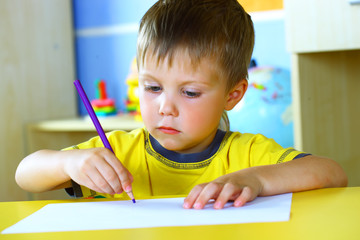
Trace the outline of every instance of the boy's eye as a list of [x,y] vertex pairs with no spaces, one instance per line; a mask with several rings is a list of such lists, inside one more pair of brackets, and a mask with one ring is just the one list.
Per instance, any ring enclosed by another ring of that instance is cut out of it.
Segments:
[[145,91],[154,92],[158,92],[162,90],[163,89],[159,86],[145,86]]
[[202,94],[199,92],[193,91],[189,91],[185,90],[183,92],[184,95],[191,98],[195,98],[200,96]]

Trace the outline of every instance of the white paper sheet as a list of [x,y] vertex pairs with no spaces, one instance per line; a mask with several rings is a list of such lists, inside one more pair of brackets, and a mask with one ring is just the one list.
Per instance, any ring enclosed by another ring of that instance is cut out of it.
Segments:
[[182,209],[183,198],[154,199],[148,200],[138,200],[135,205],[130,201],[114,201],[92,202],[67,203],[49,204],[36,212],[3,231],[2,234],[17,233],[46,232],[72,231],[93,230],[117,229],[174,226],[229,224],[260,222],[289,221],[292,195],[292,193],[266,197],[259,197],[242,207],[236,208],[229,203],[221,210],[214,210],[210,204],[201,210],[187,209]]

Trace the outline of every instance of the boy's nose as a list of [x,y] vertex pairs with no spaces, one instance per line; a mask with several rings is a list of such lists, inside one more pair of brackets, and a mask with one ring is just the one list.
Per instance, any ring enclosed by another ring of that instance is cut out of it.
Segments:
[[174,117],[178,116],[178,112],[176,104],[174,99],[166,94],[162,94],[162,96],[160,100],[159,114],[163,116],[174,116]]

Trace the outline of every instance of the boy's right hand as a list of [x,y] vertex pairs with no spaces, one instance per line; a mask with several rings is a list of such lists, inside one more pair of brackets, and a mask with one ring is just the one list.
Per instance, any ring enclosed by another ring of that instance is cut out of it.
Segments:
[[68,153],[70,157],[65,160],[63,169],[65,175],[66,175],[79,184],[88,187],[88,188],[100,193],[119,194],[124,191],[128,192],[131,191],[131,184],[133,181],[133,177],[129,171],[123,166],[119,160],[111,151],[106,148],[91,148],[93,149],[71,150],[62,152],[64,153]]

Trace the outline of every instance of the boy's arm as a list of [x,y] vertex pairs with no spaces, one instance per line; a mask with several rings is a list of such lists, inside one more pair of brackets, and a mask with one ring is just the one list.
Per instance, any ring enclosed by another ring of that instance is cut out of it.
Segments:
[[347,186],[347,177],[345,173],[338,163],[330,159],[311,155],[291,161],[279,164],[254,167],[241,170],[218,178],[211,182],[195,186],[183,203],[185,208],[203,208],[210,199],[215,199],[214,208],[222,208],[230,200],[234,200],[234,206],[241,206],[259,196],[265,196],[291,192],[295,192],[320,188],[329,187],[342,187]]
[[270,168],[262,167],[254,168],[255,174],[259,176],[260,180],[263,184],[263,188],[261,192],[261,196],[265,196],[289,192],[296,192],[314,189],[332,187],[343,187],[347,186],[347,177],[341,166],[336,162],[328,158],[311,155],[284,163],[266,166]]
[[71,179],[82,185],[101,193],[107,193],[111,194],[120,193],[126,188],[126,191],[131,190],[131,183],[133,180],[132,176],[111,151],[105,148],[92,148],[94,149],[74,150],[63,151],[41,150],[36,152],[28,156],[22,160],[17,169],[15,177],[17,182],[20,187],[27,191],[34,192],[42,192],[62,188],[71,187]]
[[55,189],[59,186],[64,186],[64,188],[71,187],[70,177],[63,173],[64,165],[66,156],[63,156],[65,152],[48,150],[40,150],[29,155],[22,160],[19,165],[16,171],[15,178],[18,185],[23,189],[30,192],[43,192]]

